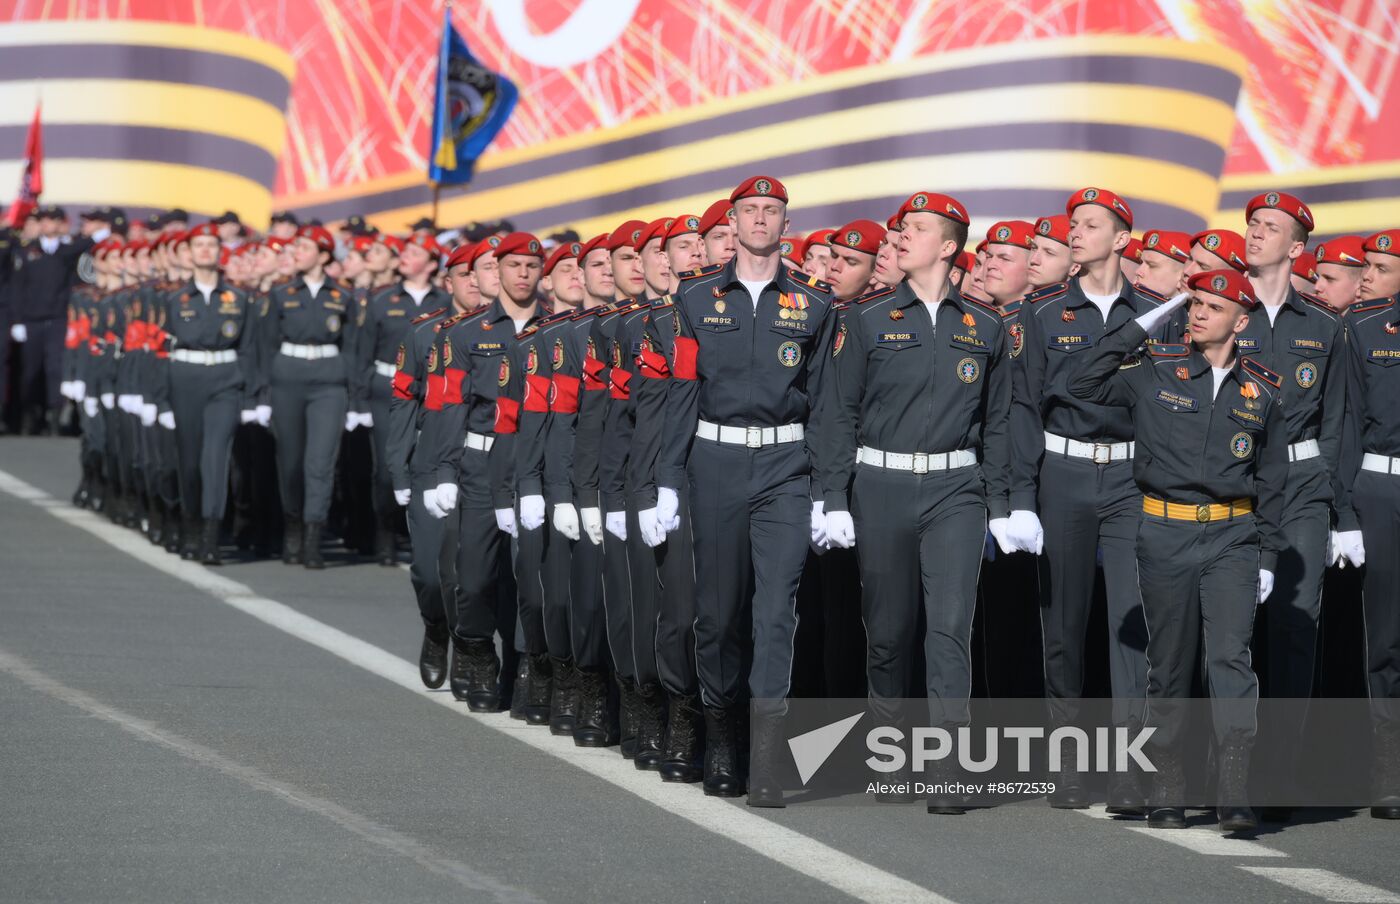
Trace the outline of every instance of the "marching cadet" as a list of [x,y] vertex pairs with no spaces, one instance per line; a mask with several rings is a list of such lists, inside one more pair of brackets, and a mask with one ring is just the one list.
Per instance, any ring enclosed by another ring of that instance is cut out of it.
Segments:
[[[911,669],[921,599],[927,625],[923,639],[930,724],[941,727],[966,724],[971,686],[970,637],[987,516],[1006,518],[1010,450],[1008,428],[1012,395],[1010,348],[999,311],[964,297],[948,281],[952,265],[967,239],[969,215],[961,203],[945,195],[919,191],[904,202],[898,260],[906,278],[895,287],[855,300],[832,344],[831,442],[815,445],[824,486],[826,530],[831,545],[847,549],[858,542],[870,701],[876,719],[896,720],[897,699],[912,696]],[[930,813],[961,813],[960,803],[949,795],[930,793],[926,806]]]
[[1289,465],[1287,425],[1279,391],[1284,378],[1236,349],[1258,302],[1251,282],[1233,269],[1201,272],[1190,279],[1189,345],[1148,344],[1145,358],[1134,354],[1189,297],[1179,296],[1138,316],[1100,341],[1067,383],[1073,398],[1131,410],[1137,448],[1133,473],[1144,498],[1135,555],[1148,629],[1147,725],[1154,729],[1151,760],[1156,766],[1148,825],[1157,828],[1184,828],[1185,777],[1181,748],[1184,698],[1189,698],[1199,652],[1203,656],[1218,748],[1217,814],[1222,832],[1252,830],[1258,822],[1247,804],[1248,771],[1259,685],[1248,653],[1256,606],[1270,598],[1279,557],[1287,542],[1280,527]]
[[[455,581],[442,587],[453,644],[450,683],[454,697],[466,700],[471,711],[494,712],[500,707],[500,662],[492,640],[498,631],[507,657],[515,651],[516,609],[509,546],[501,534],[518,535],[513,494],[501,481],[512,444],[500,441],[516,431],[520,406],[502,393],[511,379],[513,338],[536,318],[536,290],[543,261],[539,240],[527,233],[511,233],[495,243],[478,243],[471,265],[484,301],[497,286],[500,293],[488,304],[441,329],[428,359],[429,380],[441,376],[441,399],[427,398],[418,448],[435,472],[436,487],[424,496],[428,512],[436,517],[457,519],[457,530],[446,529],[440,562],[454,561]],[[515,694],[525,692],[536,707],[542,701],[547,719],[549,675],[529,675],[529,688],[516,685]],[[503,578],[511,593],[500,592]]]
[[415,452],[426,390],[426,362],[440,326],[451,318],[475,310],[481,297],[470,272],[470,257],[475,246],[468,244],[455,249],[445,262],[451,307],[428,307],[441,296],[424,297],[424,311],[413,318],[403,332],[397,352],[387,417],[373,428],[384,434],[385,466],[389,473],[395,502],[406,509],[411,545],[410,578],[424,627],[424,637],[419,654],[420,677],[426,687],[437,689],[446,679],[450,637],[438,566],[444,521],[429,514],[423,503],[423,493],[436,486],[435,474]]
[[[189,231],[193,270],[190,281],[176,291],[163,293],[170,362],[164,394],[156,401],[166,425],[173,419],[177,446],[181,506],[188,519],[201,518],[199,560],[210,566],[223,564],[219,549],[219,531],[226,505],[230,453],[241,410],[257,410],[254,399],[256,358],[252,354],[256,340],[255,311],[245,290],[227,284],[219,269],[220,245],[218,227],[208,222]],[[265,410],[260,416],[265,420],[273,413]]]
[[898,266],[897,253],[900,233],[902,229],[901,216],[897,213],[888,219],[886,226],[886,233],[876,257],[873,281],[882,287],[892,288],[902,280],[904,275]]
[[[1020,358],[1028,405],[1016,422],[1015,474],[1011,494],[1012,517],[997,540],[1003,545],[1044,554],[1040,561],[1041,614],[1047,699],[1052,725],[1073,725],[1083,694],[1087,636],[1097,573],[1096,552],[1101,551],[1107,602],[1109,662],[1115,726],[1139,726],[1146,679],[1146,635],[1135,561],[1141,495],[1133,481],[1134,427],[1128,407],[1086,403],[1067,389],[1079,361],[1110,332],[1159,305],[1162,298],[1133,289],[1119,263],[1130,236],[1132,213],[1126,202],[1108,189],[1090,187],[1073,194],[1066,206],[1070,257],[1079,270],[1069,281],[1048,285],[1029,294],[1021,322],[1025,346]],[[1082,775],[1068,765],[1055,780],[1051,806],[1082,809],[1090,804]],[[1115,813],[1140,813],[1144,798],[1131,776],[1113,775],[1107,805]],[[1043,267],[1047,259],[1040,242],[1036,248]],[[1048,245],[1054,226],[1040,238]]]
[[1315,255],[1305,249],[1293,262],[1291,270],[1290,284],[1297,293],[1314,295],[1317,280],[1316,261]]
[[321,226],[303,226],[291,246],[296,275],[265,293],[260,303],[257,395],[269,388],[270,412],[261,417],[269,422],[274,436],[285,527],[283,561],[313,569],[326,567],[320,545],[329,510],[342,430],[353,402],[357,404],[362,390],[354,366],[341,355],[354,349],[355,314],[352,288],[329,280],[324,271],[335,250],[334,237]]
[[976,247],[972,260],[972,267],[967,273],[966,277],[960,281],[958,288],[961,295],[986,305],[993,305],[993,300],[984,287],[983,280],[987,257],[988,242],[984,239]]
[[710,205],[700,219],[700,233],[704,246],[704,266],[728,262],[734,256],[736,249],[733,229],[729,224],[729,215],[731,206],[727,198],[721,198]]
[[[1288,467],[1282,521],[1284,546],[1279,555],[1275,588],[1267,607],[1265,646],[1267,653],[1264,688],[1270,698],[1308,699],[1312,692],[1322,588],[1333,518],[1333,504],[1342,494],[1338,481],[1339,453],[1345,407],[1344,334],[1340,317],[1324,304],[1299,294],[1290,284],[1293,262],[1302,254],[1314,221],[1308,206],[1289,194],[1271,191],[1252,198],[1246,208],[1247,229],[1245,239],[1250,281],[1259,304],[1235,339],[1241,353],[1284,377],[1278,392],[1284,412]],[[1277,709],[1275,724],[1265,726],[1265,755],[1289,764],[1302,737],[1304,708],[1300,705]],[[1288,809],[1269,807],[1263,814],[1267,820],[1288,819]]]
[[[1390,229],[1371,236],[1364,242],[1365,268],[1361,290],[1362,299],[1345,313],[1347,332],[1348,411],[1342,458],[1344,496],[1338,507],[1337,553],[1359,569],[1364,564],[1363,605],[1365,618],[1367,686],[1371,704],[1373,736],[1373,818],[1400,819],[1400,652],[1400,577],[1394,552],[1400,545],[1395,513],[1400,510],[1400,406],[1395,405],[1400,388],[1400,309],[1395,301],[1400,294],[1400,229]],[[1368,564],[1366,549],[1373,551]]]
[[1129,241],[1121,254],[1120,265],[1124,276],[1130,284],[1136,283],[1138,267],[1140,266],[1143,247],[1143,241],[1135,237],[1130,237]]
[[1070,218],[1064,214],[1038,218],[1035,225],[1035,248],[1028,265],[1028,281],[1033,290],[1065,282],[1076,272],[1076,265],[1072,259],[1069,244]]
[[1143,234],[1143,250],[1141,254],[1135,284],[1138,288],[1146,290],[1156,297],[1166,299],[1178,293],[1185,267],[1190,260],[1191,236],[1185,233],[1152,229]]
[[[781,705],[789,690],[795,629],[794,598],[807,554],[811,525],[821,519],[810,497],[811,474],[805,434],[835,326],[828,285],[781,264],[781,234],[787,224],[787,191],[777,179],[755,175],[730,193],[738,250],[732,262],[691,273],[675,294],[674,349],[667,399],[667,415],[655,475],[658,497],[657,521],[670,533],[679,527],[679,489],[688,479],[696,570],[696,660],[706,725],[704,792],[709,795],[738,796],[745,788],[737,766],[740,708],[747,692],[762,708]],[[782,793],[766,770],[751,776],[750,805],[782,806]],[[770,763],[778,740],[766,719],[754,731],[754,763]],[[749,640],[754,645],[747,677],[743,672]],[[655,328],[648,331],[648,347],[660,347]]]
[[1365,254],[1362,237],[1354,236],[1341,236],[1318,245],[1315,250],[1317,279],[1315,289],[1316,296],[1333,310],[1341,314],[1360,299],[1361,281],[1365,264]]
[[[608,649],[609,627],[604,606],[604,532],[596,485],[597,451],[607,386],[604,367],[591,331],[600,314],[611,309],[615,293],[608,233],[603,233],[582,244],[578,252],[585,294],[583,307],[571,320],[562,351],[562,361],[554,361],[553,396],[546,443],[545,481],[559,500],[552,509],[552,527],[571,544],[569,601],[570,647],[577,671],[578,703],[573,736],[576,745],[586,747],[611,746],[619,741],[617,715],[611,705],[607,681],[611,665]],[[584,458],[585,432],[592,435],[593,490],[590,495],[579,487]]]
[[373,506],[376,520],[375,553],[380,566],[392,567],[397,564],[394,534],[394,524],[397,513],[388,455],[389,412],[393,397],[393,379],[399,370],[395,360],[410,326],[421,314],[446,308],[450,299],[431,282],[443,252],[432,237],[415,235],[405,244],[399,264],[400,282],[371,292],[358,313],[355,356],[352,366],[359,374],[360,384],[369,388],[362,404],[367,410],[352,414],[358,425],[370,428],[374,451]]
[[835,230],[831,229],[819,229],[809,235],[803,247],[801,271],[821,279],[826,280],[829,265],[832,257],[831,240]]
[[[74,402],[80,427],[80,456],[81,478],[72,500],[75,507],[98,509],[102,494],[102,439],[100,431],[100,419],[94,416],[97,403],[96,395],[88,396],[91,349],[96,311],[97,291],[93,283],[83,282],[73,288],[70,298],[65,345],[64,373],[67,379],[61,387],[62,394]],[[9,272],[8,248],[0,248],[0,282],[5,279]],[[95,260],[100,243],[94,250],[94,270],[101,269]],[[9,241],[8,235],[0,234],[0,246]],[[0,393],[3,393],[4,378],[0,375]],[[0,359],[0,371],[6,368]],[[0,344],[5,338],[0,334]]]
[[835,230],[830,242],[831,257],[826,280],[832,287],[835,300],[842,305],[847,305],[858,297],[875,288],[875,264],[886,230],[878,224],[868,220],[855,220]]

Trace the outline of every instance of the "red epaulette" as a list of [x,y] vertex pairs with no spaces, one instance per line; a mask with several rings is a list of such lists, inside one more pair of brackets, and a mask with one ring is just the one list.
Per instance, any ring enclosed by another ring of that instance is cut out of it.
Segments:
[[1346,313],[1350,315],[1372,311],[1381,310],[1391,306],[1395,303],[1395,298],[1390,297],[1362,301],[1348,308]]
[[1188,345],[1184,344],[1162,343],[1149,340],[1146,346],[1147,353],[1154,357],[1183,357],[1190,355],[1190,349]]
[[1276,389],[1281,388],[1282,382],[1281,376],[1266,367],[1251,357],[1244,357],[1241,361],[1241,367],[1252,376],[1272,386]]
[[1027,295],[1023,301],[1027,304],[1032,305],[1061,296],[1067,292],[1068,284],[1064,282],[1049,284],[1034,291]]
[[417,325],[441,314],[448,309],[444,307],[423,314],[415,318],[411,321],[411,325]]
[[678,278],[683,281],[713,274],[723,269],[724,264],[715,264],[707,267],[699,268],[679,274]]
[[1341,313],[1332,308],[1316,296],[1300,292],[1299,295],[1303,300],[1312,306],[1335,318]]
[[862,305],[871,301],[878,300],[892,295],[895,291],[893,287],[878,289],[857,297],[850,303],[856,305]]
[[1001,309],[992,304],[987,303],[968,296],[962,296],[963,300],[976,305],[990,312],[999,318],[1002,316]]
[[1160,304],[1169,300],[1169,298],[1143,286],[1132,286],[1133,290],[1137,293],[1142,295]]
[[820,291],[829,293],[833,291],[832,286],[816,277],[801,270],[788,270],[789,279]]

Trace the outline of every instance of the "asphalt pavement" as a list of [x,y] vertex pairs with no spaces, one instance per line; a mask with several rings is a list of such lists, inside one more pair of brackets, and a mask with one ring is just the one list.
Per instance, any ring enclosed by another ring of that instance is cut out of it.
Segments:
[[131,532],[67,504],[78,474],[75,440],[4,438],[0,448],[0,902],[327,901],[787,901],[1078,902],[1087,899],[1150,901],[1400,901],[1400,825],[1370,819],[1364,811],[1321,811],[1247,839],[1221,838],[1204,812],[1187,832],[1157,832],[1092,811],[1053,811],[1043,801],[935,818],[918,806],[807,805],[760,812],[637,772],[613,750],[585,751],[501,715],[473,716],[445,692],[422,689],[414,665],[421,634],[406,571],[334,560],[324,573],[259,561],[208,569],[173,558]]

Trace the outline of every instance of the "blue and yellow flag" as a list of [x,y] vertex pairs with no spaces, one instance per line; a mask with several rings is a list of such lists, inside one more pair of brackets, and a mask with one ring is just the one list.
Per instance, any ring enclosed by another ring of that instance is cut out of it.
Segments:
[[485,67],[472,55],[465,42],[451,23],[450,4],[444,15],[444,24],[439,56],[429,164],[430,181],[443,184],[461,184],[471,181],[475,162],[504,125],[514,108],[518,98],[518,88],[508,78]]

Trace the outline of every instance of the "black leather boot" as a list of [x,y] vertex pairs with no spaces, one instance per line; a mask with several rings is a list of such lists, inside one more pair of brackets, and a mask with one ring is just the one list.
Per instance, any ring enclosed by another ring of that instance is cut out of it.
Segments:
[[1158,748],[1152,751],[1150,757],[1157,769],[1149,798],[1148,827],[1160,829],[1182,829],[1186,827],[1184,804],[1186,789],[1186,782],[1183,762],[1178,751]]
[[1393,820],[1400,819],[1400,727],[1386,727],[1378,730],[1374,737],[1373,770],[1374,802],[1370,812],[1373,818]]
[[1259,824],[1256,815],[1248,805],[1248,782],[1251,742],[1246,737],[1229,737],[1220,751],[1217,792],[1217,813],[1220,830],[1227,833],[1255,830]]
[[425,626],[424,636],[420,650],[419,666],[421,679],[426,688],[435,689],[442,687],[446,677],[450,639],[446,627],[440,626]]
[[306,568],[319,570],[326,567],[321,548],[322,535],[324,527],[324,522],[305,522],[304,561]]
[[616,713],[611,703],[606,673],[601,670],[579,668],[577,672],[577,713],[573,735],[575,745],[581,747],[605,747],[618,743],[619,734]]
[[166,509],[163,501],[158,497],[152,497],[149,513],[149,529],[146,536],[154,546],[163,546],[165,541]]
[[706,736],[703,787],[704,795],[730,798],[742,796],[744,787],[738,771],[738,714],[733,707],[716,707],[704,706],[704,713]]
[[398,564],[396,542],[393,528],[392,513],[378,517],[375,535],[375,556],[379,565],[385,567],[394,567]]
[[751,721],[751,748],[747,803],[750,807],[767,808],[785,808],[782,786],[778,778],[778,759],[783,746],[780,732],[781,722],[777,714],[760,714]]
[[283,551],[283,563],[289,565],[303,565],[303,544],[302,522],[300,516],[288,514],[284,518]]
[[1063,765],[1055,779],[1056,789],[1047,797],[1051,806],[1058,809],[1087,809],[1091,803],[1083,778],[1072,765]]
[[204,519],[203,525],[200,554],[200,561],[207,566],[221,566],[223,562],[220,552],[219,545],[220,521],[215,519]]
[[526,655],[520,655],[517,662],[515,680],[513,686],[509,714],[512,719],[525,720],[525,711],[528,699],[528,693],[530,673],[530,657]]
[[[468,700],[470,681],[470,665],[468,657],[466,643],[462,641],[452,640],[451,645],[449,687],[452,694],[456,700],[464,702]],[[425,646],[427,642],[425,637]]]
[[469,709],[474,712],[497,712],[500,707],[500,694],[499,683],[500,661],[496,653],[494,642],[488,638],[474,638],[461,642],[466,657],[467,673],[466,691]]
[[178,505],[167,506],[163,534],[163,548],[169,553],[176,554],[180,553],[180,534],[181,514]]
[[[1126,816],[1146,816],[1146,799],[1143,789],[1141,772],[1135,761],[1129,756],[1127,765],[1129,770],[1125,773],[1111,772],[1108,778],[1106,812],[1113,815]],[[1139,733],[1141,726],[1130,722],[1126,726],[1129,742]]]
[[664,752],[659,768],[663,782],[684,783],[694,783],[700,781],[704,775],[701,751],[700,728],[702,720],[698,696],[672,694],[669,698],[669,703]]
[[640,770],[653,771],[659,770],[663,754],[665,726],[665,696],[659,684],[648,684],[638,687],[636,693],[637,751],[633,761],[635,767]]
[[526,693],[524,716],[527,723],[533,725],[547,725],[550,720],[550,709],[553,673],[551,660],[547,653],[527,654],[530,661],[530,673]]
[[961,777],[954,764],[945,759],[934,761],[924,773],[924,781],[927,786],[925,801],[927,813],[935,815],[960,815],[966,812],[965,796],[952,787],[958,783]]
[[187,514],[182,520],[181,543],[180,557],[184,560],[194,560],[199,559],[201,538],[201,527],[199,519],[193,517]]
[[549,726],[552,734],[562,736],[573,736],[578,714],[578,673],[571,659],[560,659],[551,657],[553,683],[549,711]]
[[620,732],[620,752],[625,759],[633,759],[637,754],[637,694],[635,685],[631,678],[615,675],[618,691]]

